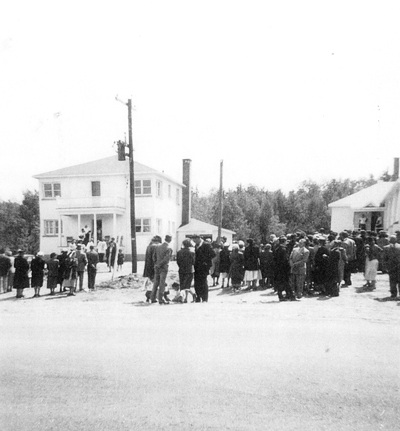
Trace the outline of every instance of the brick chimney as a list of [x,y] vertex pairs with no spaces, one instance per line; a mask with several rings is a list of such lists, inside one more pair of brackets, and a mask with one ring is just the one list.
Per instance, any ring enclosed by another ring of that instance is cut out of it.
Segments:
[[186,225],[190,222],[191,216],[191,159],[183,159],[183,177],[182,182],[185,186],[182,191],[182,226]]
[[399,158],[394,158],[394,168],[392,177],[392,181],[395,181],[399,179]]

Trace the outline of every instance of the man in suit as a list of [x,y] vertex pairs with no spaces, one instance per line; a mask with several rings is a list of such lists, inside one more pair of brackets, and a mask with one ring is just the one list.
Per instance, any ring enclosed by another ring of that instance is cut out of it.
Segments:
[[396,298],[398,291],[400,293],[400,246],[397,242],[396,236],[392,235],[389,239],[390,244],[383,248],[383,255],[384,265],[389,275],[390,290],[391,298]]
[[210,244],[206,242],[198,235],[194,235],[192,238],[196,245],[195,250],[194,280],[194,284],[196,295],[196,302],[208,302],[208,287],[207,276],[209,275],[209,271],[212,265],[212,260],[215,256],[215,253]]
[[154,282],[151,297],[151,301],[152,303],[156,302],[157,289],[158,291],[158,301],[160,305],[168,303],[164,298],[165,287],[169,264],[172,254],[172,250],[170,246],[172,239],[171,235],[166,235],[163,243],[159,245],[154,248],[153,256],[154,266]]
[[88,268],[87,266],[88,274],[88,286],[89,290],[94,290],[95,284],[95,280],[97,272],[97,265],[99,261],[99,257],[98,253],[94,250],[93,244],[90,248],[89,252],[87,252],[87,256]]
[[80,245],[79,243],[77,246],[76,256],[78,264],[77,269],[78,276],[79,280],[79,291],[83,291],[83,282],[85,269],[87,262],[87,258],[85,253],[83,252],[81,243]]

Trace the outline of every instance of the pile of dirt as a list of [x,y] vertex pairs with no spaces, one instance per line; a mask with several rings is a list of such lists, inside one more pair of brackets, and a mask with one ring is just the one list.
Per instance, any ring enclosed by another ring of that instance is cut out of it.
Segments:
[[[128,288],[135,289],[144,288],[146,280],[146,278],[135,274],[128,274],[130,275],[121,276],[117,277],[112,280],[102,282],[95,286],[98,289],[130,289]],[[175,282],[179,282],[179,274],[174,271],[169,271],[166,282],[168,287]]]

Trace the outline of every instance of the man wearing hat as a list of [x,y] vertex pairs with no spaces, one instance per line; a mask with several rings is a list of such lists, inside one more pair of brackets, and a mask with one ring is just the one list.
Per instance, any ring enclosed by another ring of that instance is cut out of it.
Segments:
[[212,260],[215,256],[215,253],[210,244],[204,241],[198,234],[191,236],[196,245],[195,250],[195,263],[194,268],[195,272],[194,277],[194,283],[196,295],[196,302],[208,302],[208,285],[207,278],[210,269],[212,265]]
[[89,246],[89,251],[87,254],[87,259],[88,265],[87,269],[88,273],[88,286],[89,290],[94,290],[95,284],[95,280],[97,272],[97,264],[99,261],[99,257],[98,253],[94,250],[94,245],[90,245],[92,246]]
[[160,305],[169,303],[164,298],[165,287],[169,264],[172,254],[172,249],[170,245],[172,238],[169,234],[165,236],[165,241],[154,249],[154,253],[153,255],[155,275],[154,278],[154,283],[151,296],[151,301],[152,303],[156,302],[157,291],[158,289],[158,301]]

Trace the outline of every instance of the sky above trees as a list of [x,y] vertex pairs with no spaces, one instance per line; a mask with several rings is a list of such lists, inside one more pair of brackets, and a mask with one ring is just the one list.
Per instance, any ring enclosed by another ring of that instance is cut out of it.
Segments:
[[34,2],[17,0],[4,5],[0,17],[0,136],[2,148],[2,176],[8,180],[0,182],[0,199],[22,200],[22,190],[37,188],[36,174],[109,156],[114,152],[112,143],[127,134],[127,108],[114,99],[117,94],[124,100],[130,97],[136,108],[133,115],[135,159],[180,180],[183,157],[193,159],[193,184],[205,193],[219,184],[219,160],[224,159],[224,183],[227,189],[241,184],[288,192],[307,180],[322,182],[335,178],[361,178],[391,170],[400,139],[400,49],[400,4],[396,1],[251,1],[115,1],[111,3],[72,1],[64,3],[39,0]]

